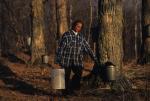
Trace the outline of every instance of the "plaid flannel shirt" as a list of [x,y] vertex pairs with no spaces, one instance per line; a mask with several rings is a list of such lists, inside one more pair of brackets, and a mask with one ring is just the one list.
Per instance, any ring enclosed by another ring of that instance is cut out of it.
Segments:
[[82,37],[78,34],[79,35],[75,35],[75,33],[71,30],[67,32],[63,34],[63,35],[59,43],[58,50],[57,48],[56,54],[55,63],[60,65],[64,67],[68,67],[72,65],[76,66],[80,66],[83,67],[83,56],[85,52],[90,55],[92,59],[96,62],[97,62],[97,58],[96,57],[92,51],[87,41]]

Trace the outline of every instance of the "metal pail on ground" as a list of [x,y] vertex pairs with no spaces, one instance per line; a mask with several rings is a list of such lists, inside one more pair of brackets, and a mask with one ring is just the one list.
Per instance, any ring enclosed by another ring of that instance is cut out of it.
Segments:
[[65,70],[63,69],[52,69],[51,78],[52,85],[52,89],[65,89]]
[[106,74],[108,81],[112,81],[116,80],[116,70],[114,65],[109,65],[111,66],[107,66],[106,69]]

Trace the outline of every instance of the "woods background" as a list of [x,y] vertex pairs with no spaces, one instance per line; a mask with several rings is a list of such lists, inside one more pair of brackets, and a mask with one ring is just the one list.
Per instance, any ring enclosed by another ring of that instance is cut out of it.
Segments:
[[[0,7],[0,27],[1,45],[1,49],[5,51],[3,52],[9,52],[24,51],[29,48],[26,41],[29,36],[35,37],[34,36],[36,32],[35,30],[36,26],[38,27],[39,31],[42,30],[41,34],[42,33],[44,33],[44,41],[40,42],[40,44],[44,43],[45,47],[43,50],[45,54],[46,51],[46,54],[50,55],[54,55],[57,44],[58,39],[61,37],[61,34],[70,28],[73,21],[77,19],[82,19],[84,22],[84,28],[83,33],[86,38],[91,45],[91,46],[94,51],[96,50],[95,45],[96,40],[100,40],[96,38],[99,34],[99,30],[101,29],[99,26],[99,13],[98,0],[1,0]],[[123,42],[123,59],[124,63],[133,62],[137,62],[141,55],[143,38],[142,29],[142,0],[123,0],[123,6],[122,4],[123,10],[123,32],[122,36]],[[41,18],[37,17],[40,10],[41,8]],[[39,25],[37,26],[35,23],[43,23],[43,25]],[[34,4],[38,5],[40,5],[35,8]],[[40,3],[38,4],[37,1],[41,2],[41,5]],[[32,53],[34,53],[34,50],[32,50]],[[39,9],[39,11],[37,10],[36,12],[36,9]],[[35,16],[35,19],[32,18]],[[37,21],[41,21],[42,22],[37,22]],[[31,47],[35,47],[37,46],[33,46]],[[40,27],[39,26],[41,26],[41,30]]]
[[[81,83],[82,88],[76,93],[80,96],[73,96],[69,98],[72,101],[111,101],[112,99],[116,101],[149,101],[149,85],[150,72],[149,74],[150,54],[150,0],[0,0],[0,100],[5,100],[5,98],[9,101],[15,99],[12,101],[54,101],[55,95],[51,86],[52,84],[52,70],[60,68],[54,64],[55,52],[58,46],[58,42],[64,32],[70,29],[72,24],[75,20],[80,19],[84,21],[84,28],[82,31],[83,35],[89,43],[92,49],[98,58],[100,65],[93,65],[92,61],[85,55],[84,68]],[[106,68],[102,67],[110,67],[105,64],[108,60],[117,66],[114,66],[118,72],[111,72],[117,75],[115,82],[108,82],[108,88],[105,81],[104,83],[102,79],[106,74]],[[49,60],[44,63],[43,56],[48,56]],[[97,73],[93,74],[94,68]]]

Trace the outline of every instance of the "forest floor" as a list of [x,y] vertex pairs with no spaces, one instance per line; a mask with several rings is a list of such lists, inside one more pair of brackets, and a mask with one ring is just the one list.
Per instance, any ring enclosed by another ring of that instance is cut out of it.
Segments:
[[[129,97],[131,96],[135,99],[129,100],[132,101],[149,101],[150,92],[149,94],[150,70],[150,65],[142,65],[128,64],[123,67],[123,71],[127,78],[131,80],[132,84],[132,94],[124,93],[126,92],[120,93],[113,93],[109,87],[99,87],[91,89],[91,88],[82,89],[78,91],[78,95],[69,96],[65,97],[60,96],[60,97],[53,95],[50,83],[50,76],[52,67],[44,65],[36,66],[30,66],[27,61],[29,60],[29,56],[23,53],[16,53],[14,54],[10,54],[6,56],[1,57],[0,60],[0,101],[129,101],[128,96]],[[91,63],[85,63],[86,70],[87,69],[92,69],[93,64]],[[51,58],[49,62],[50,65],[53,66],[53,58]],[[85,74],[83,76],[88,74],[88,72],[84,72],[83,74]]]

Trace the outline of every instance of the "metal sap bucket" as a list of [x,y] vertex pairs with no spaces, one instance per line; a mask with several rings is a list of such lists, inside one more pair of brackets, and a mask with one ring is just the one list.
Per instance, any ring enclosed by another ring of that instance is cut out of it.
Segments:
[[49,56],[48,55],[44,55],[43,58],[43,63],[48,64],[49,60]]
[[30,46],[31,44],[31,37],[28,37],[27,40],[27,45]]
[[115,81],[116,79],[116,69],[114,65],[110,65],[106,67],[106,72],[107,80],[110,81]]
[[52,69],[52,74],[51,72],[52,77],[51,75],[52,79],[51,77],[52,86],[52,89],[65,89],[65,70],[63,69]]

